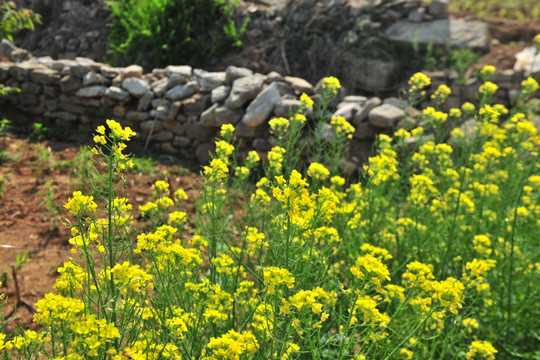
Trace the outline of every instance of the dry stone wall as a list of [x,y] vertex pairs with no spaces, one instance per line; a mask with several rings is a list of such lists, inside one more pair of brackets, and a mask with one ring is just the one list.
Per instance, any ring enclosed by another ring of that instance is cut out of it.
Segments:
[[[0,100],[3,109],[14,108],[31,115],[36,122],[43,118],[50,124],[89,134],[104,118],[112,118],[135,130],[140,143],[149,142],[153,150],[195,159],[202,163],[208,161],[218,129],[224,124],[234,124],[242,151],[254,149],[263,154],[274,145],[266,124],[273,117],[287,117],[299,107],[299,95],[306,93],[316,100],[322,95],[321,82],[315,85],[301,78],[281,75],[275,72],[265,74],[253,73],[250,69],[230,66],[221,72],[209,72],[186,65],[180,66],[173,65],[144,74],[141,66],[133,65],[123,68],[114,68],[87,58],[53,60],[48,56],[20,62],[0,62],[0,83],[21,88],[20,93]],[[347,94],[343,88],[330,106],[328,115],[341,115],[356,128],[351,145],[350,156],[344,166],[352,172],[369,153],[373,140],[378,133],[388,133],[399,127],[411,128],[421,121],[419,111],[412,109],[406,111],[407,103],[396,98],[383,99]],[[454,81],[453,93],[457,95],[449,99],[450,106],[459,106],[464,99],[474,98],[478,83],[459,86]],[[503,71],[495,74],[504,95],[512,88],[517,87],[521,79],[519,74]],[[449,81],[446,73],[431,73],[435,85]],[[508,99],[497,99],[508,104]]]

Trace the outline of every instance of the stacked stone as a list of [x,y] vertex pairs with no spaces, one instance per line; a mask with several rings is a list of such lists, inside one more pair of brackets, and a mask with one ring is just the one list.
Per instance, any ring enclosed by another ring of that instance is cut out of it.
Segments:
[[[287,117],[298,109],[300,95],[304,92],[319,102],[322,94],[322,81],[314,86],[304,79],[281,75],[275,72],[263,75],[244,68],[229,66],[224,72],[209,72],[187,66],[170,66],[144,74],[141,66],[133,65],[123,68],[114,68],[82,57],[71,60],[53,60],[48,56],[18,63],[0,62],[0,83],[21,88],[21,93],[0,100],[32,115],[36,121],[41,117],[49,119],[51,123],[61,125],[74,131],[92,131],[96,124],[107,118],[113,118],[135,130],[141,140],[148,141],[155,150],[187,157],[196,157],[201,164],[209,160],[208,154],[213,148],[214,138],[222,124],[234,124],[243,151],[254,149],[264,155],[274,144],[268,130],[268,121],[274,117]],[[374,138],[378,133],[389,133],[398,128],[414,128],[420,113],[414,109],[408,109],[405,101],[394,98],[380,99],[345,94],[345,89],[341,89],[338,97],[330,104],[328,117],[341,115],[355,127],[349,162],[357,165],[368,155]],[[509,77],[505,70],[493,76],[500,80],[517,81],[513,87],[520,85],[517,76]],[[458,89],[458,94],[467,92]]]

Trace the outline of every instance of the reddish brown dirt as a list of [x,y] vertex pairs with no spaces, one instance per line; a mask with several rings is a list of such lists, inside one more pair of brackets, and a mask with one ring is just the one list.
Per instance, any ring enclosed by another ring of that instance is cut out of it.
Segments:
[[[527,46],[530,46],[535,35],[540,34],[540,23],[531,20],[517,21],[494,18],[482,18],[481,20],[487,24],[490,38],[490,45],[489,52],[483,55],[475,66],[479,68],[485,65],[493,65],[499,70],[512,69],[516,61],[515,55],[521,51]],[[469,14],[459,13],[451,13],[451,17],[463,18]]]
[[[63,205],[79,185],[79,179],[72,169],[61,168],[53,165],[66,160],[72,160],[79,150],[74,145],[55,142],[30,143],[25,140],[14,138],[7,138],[4,147],[0,141],[0,149],[5,148],[11,160],[0,164],[0,174],[4,179],[4,193],[0,198],[0,276],[5,271],[8,277],[7,283],[0,287],[0,294],[7,294],[8,300],[4,308],[4,318],[12,312],[17,301],[11,266],[15,264],[15,253],[21,255],[27,249],[30,261],[24,264],[17,276],[21,299],[29,305],[34,305],[45,293],[50,292],[57,276],[56,270],[70,255],[69,228],[65,223],[64,217],[70,219],[70,215]],[[184,174],[178,166],[157,164],[157,171],[152,174],[134,173],[128,177],[129,197],[135,211],[142,204],[146,202],[151,194],[151,185],[157,180],[165,180],[169,182],[173,191],[179,188],[185,189],[189,197],[186,206],[189,213],[193,214],[193,200],[196,194],[194,187],[200,182],[200,177],[194,173]],[[19,324],[34,327],[31,323],[33,312],[25,306],[19,306],[12,319],[4,330],[0,327],[0,331],[12,329]],[[53,202],[63,210],[61,215],[51,213],[44,202],[48,189],[52,189]],[[49,152],[49,164],[38,160],[39,151]],[[52,179],[51,188],[44,184]],[[3,317],[0,312],[0,325]]]

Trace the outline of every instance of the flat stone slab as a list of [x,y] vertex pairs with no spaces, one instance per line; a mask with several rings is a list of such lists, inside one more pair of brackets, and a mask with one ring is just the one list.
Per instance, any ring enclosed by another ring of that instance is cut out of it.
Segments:
[[400,42],[411,43],[416,43],[424,46],[431,44],[438,46],[444,46],[449,45],[455,48],[470,48],[474,50],[487,50],[489,46],[488,37],[488,28],[486,24],[480,21],[466,21],[462,19],[442,19],[427,22],[415,23],[407,21],[397,21],[388,28],[385,33],[391,40]]

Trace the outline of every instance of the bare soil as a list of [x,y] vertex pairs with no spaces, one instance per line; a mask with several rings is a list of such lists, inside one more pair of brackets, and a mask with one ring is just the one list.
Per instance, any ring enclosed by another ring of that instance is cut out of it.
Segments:
[[[10,330],[19,325],[32,327],[33,306],[45,293],[50,292],[58,275],[57,270],[70,256],[70,230],[65,220],[72,218],[63,205],[80,184],[78,175],[73,168],[57,166],[63,162],[73,160],[79,149],[75,144],[47,141],[32,144],[23,139],[8,137],[5,141],[5,148],[11,160],[0,164],[0,174],[4,179],[4,194],[0,196],[0,276],[4,276],[4,284],[0,289],[0,294],[5,293],[8,298],[4,311],[4,321],[11,315],[11,320],[4,330]],[[129,198],[135,209],[147,201],[152,192],[151,185],[158,180],[165,180],[170,183],[172,191],[182,187],[187,192],[189,199],[186,204],[188,214],[193,214],[193,200],[197,194],[195,188],[201,179],[195,172],[188,172],[176,165],[168,165],[156,163],[157,170],[149,174],[137,173],[130,174],[128,180]],[[23,264],[15,282],[11,266],[15,266],[15,254],[21,255],[27,250],[30,262]],[[61,214],[49,209],[45,200],[48,192],[52,193],[53,203],[61,209]],[[46,150],[51,160],[46,163],[38,160],[39,154]],[[14,312],[17,302],[16,284],[19,288],[20,302]],[[3,318],[0,312],[0,326]]]

